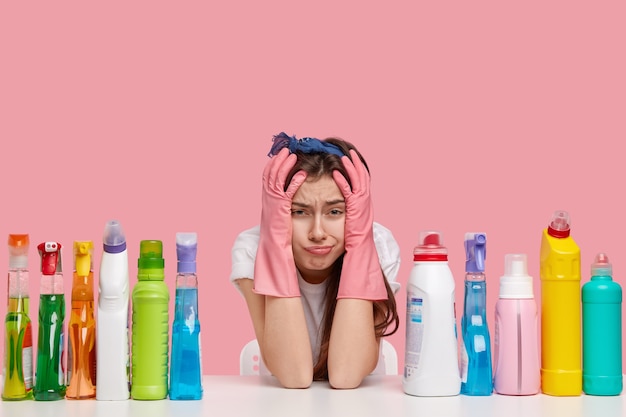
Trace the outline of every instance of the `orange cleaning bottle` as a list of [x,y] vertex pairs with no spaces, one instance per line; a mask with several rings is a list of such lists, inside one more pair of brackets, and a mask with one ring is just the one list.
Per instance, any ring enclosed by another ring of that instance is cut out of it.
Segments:
[[71,313],[69,321],[68,363],[68,385],[65,398],[72,399],[84,399],[95,398],[96,392],[96,324],[94,312],[93,271],[93,263],[92,259],[93,241],[74,241],[74,258],[75,264],[71,300]]

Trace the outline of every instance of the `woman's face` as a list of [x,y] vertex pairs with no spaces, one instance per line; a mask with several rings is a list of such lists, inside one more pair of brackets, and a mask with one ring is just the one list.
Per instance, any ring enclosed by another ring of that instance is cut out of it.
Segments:
[[318,178],[308,178],[299,188],[292,199],[292,244],[295,263],[303,277],[308,283],[321,283],[329,276],[333,264],[343,253],[345,249],[344,240],[345,216],[345,200],[339,188],[331,176],[326,175]]

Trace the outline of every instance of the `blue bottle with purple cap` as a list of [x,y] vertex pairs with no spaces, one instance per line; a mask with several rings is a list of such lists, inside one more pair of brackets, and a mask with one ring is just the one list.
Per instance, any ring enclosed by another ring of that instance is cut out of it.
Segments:
[[176,233],[177,267],[176,290],[174,320],[172,330],[172,340],[169,399],[174,400],[198,400],[202,398],[202,374],[200,336],[200,324],[198,316],[198,285],[196,271],[197,233]]
[[493,390],[491,349],[491,345],[486,313],[486,285],[485,266],[484,262],[486,257],[486,233],[467,233],[465,237],[466,263],[464,307],[461,323],[463,340],[462,351],[461,393],[465,395],[480,396],[487,396],[492,394]]

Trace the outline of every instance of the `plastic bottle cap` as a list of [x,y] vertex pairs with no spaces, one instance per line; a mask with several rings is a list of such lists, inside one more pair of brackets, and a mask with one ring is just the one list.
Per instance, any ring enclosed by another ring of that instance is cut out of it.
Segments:
[[567,238],[570,234],[570,227],[571,223],[569,213],[563,210],[558,210],[554,212],[550,225],[548,227],[548,235],[558,238]]
[[138,260],[138,269],[164,269],[164,260],[162,256],[162,241],[158,240],[142,240],[140,243],[140,256]]
[[14,269],[28,269],[29,234],[9,234],[8,240],[9,252],[9,268]]
[[500,286],[499,297],[506,299],[530,299],[534,298],[533,287],[533,278],[527,274],[527,254],[505,254],[505,270],[504,274],[500,279]]
[[103,235],[103,248],[105,252],[110,253],[118,253],[123,252],[126,248],[126,241],[124,232],[119,221],[115,220],[111,220],[106,223]]
[[419,240],[419,244],[414,249],[414,261],[447,261],[447,248],[443,244],[442,232],[431,230],[420,231]]
[[607,255],[604,253],[598,253],[595,258],[591,266],[591,276],[612,276],[612,266]]
[[196,267],[197,239],[197,233],[177,233],[176,235],[177,265],[177,272],[182,273],[196,273]]

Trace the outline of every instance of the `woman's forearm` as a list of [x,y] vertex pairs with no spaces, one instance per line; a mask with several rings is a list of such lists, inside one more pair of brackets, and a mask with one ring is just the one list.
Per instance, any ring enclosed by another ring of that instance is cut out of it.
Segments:
[[378,362],[379,350],[379,342],[376,337],[374,329],[373,307],[372,302],[367,300],[344,298],[337,301],[330,338],[328,362],[328,371],[330,384],[335,388],[354,388],[359,386],[363,378],[374,370]]
[[265,305],[265,322],[263,337],[259,342],[266,366],[279,380],[283,386],[290,388],[305,388],[311,385],[313,373],[313,362],[310,342],[303,309],[300,297],[283,298],[266,296]]

